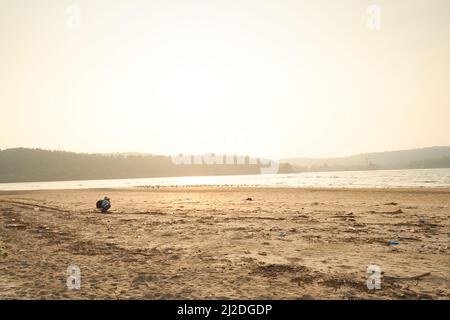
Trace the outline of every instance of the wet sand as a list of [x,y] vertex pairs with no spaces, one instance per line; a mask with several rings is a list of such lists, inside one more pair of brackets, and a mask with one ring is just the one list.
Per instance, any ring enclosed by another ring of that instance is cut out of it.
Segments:
[[[297,189],[208,187],[168,188],[146,188],[0,192],[0,299],[317,299],[448,299],[450,295],[450,189]],[[413,276],[427,272],[431,274],[418,280],[382,280],[381,290],[369,290],[366,285],[367,267],[372,264],[379,265],[385,276]],[[81,273],[81,290],[70,290],[66,287],[67,267],[72,264],[79,266]],[[113,206],[107,215],[95,211],[95,202],[106,194],[111,198]],[[388,240],[397,240],[399,245],[387,246]]]

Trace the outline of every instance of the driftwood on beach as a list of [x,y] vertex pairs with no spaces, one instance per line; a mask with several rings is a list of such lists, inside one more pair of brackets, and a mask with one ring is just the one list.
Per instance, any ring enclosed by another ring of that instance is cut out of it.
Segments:
[[418,280],[426,276],[431,275],[430,271],[425,273],[414,276],[396,276],[384,275],[383,279],[387,281],[406,280]]

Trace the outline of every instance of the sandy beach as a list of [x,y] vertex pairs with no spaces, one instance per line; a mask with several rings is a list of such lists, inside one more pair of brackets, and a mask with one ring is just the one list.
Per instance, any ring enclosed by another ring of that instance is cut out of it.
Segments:
[[[210,187],[146,188],[0,192],[0,299],[308,299],[448,299],[450,295],[450,189],[315,189]],[[382,279],[381,290],[369,290],[366,285],[368,265],[379,265],[384,275],[406,277],[431,272],[419,280],[394,280]],[[70,290],[66,287],[67,267],[72,264],[79,266],[81,273],[81,290]],[[95,202],[107,194],[112,200],[112,209],[106,214],[100,214],[95,208]],[[398,245],[388,246],[387,241],[398,240]]]

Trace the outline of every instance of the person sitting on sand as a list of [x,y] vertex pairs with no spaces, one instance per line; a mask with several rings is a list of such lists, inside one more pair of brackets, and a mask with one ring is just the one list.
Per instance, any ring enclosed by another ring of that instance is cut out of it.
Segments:
[[110,209],[111,205],[110,198],[106,196],[105,196],[103,200],[101,200],[97,201],[96,206],[99,210],[100,208],[102,213],[106,213],[107,210]]

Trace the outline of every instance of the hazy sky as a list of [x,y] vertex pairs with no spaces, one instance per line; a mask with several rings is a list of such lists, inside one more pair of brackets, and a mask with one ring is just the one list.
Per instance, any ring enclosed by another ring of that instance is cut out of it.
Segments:
[[[0,148],[28,147],[89,152],[110,152],[133,151],[163,154],[178,152],[224,152],[232,149],[241,154],[264,152],[275,144],[280,157],[303,156],[338,156],[356,153],[450,144],[450,0],[309,0],[52,0],[0,0]],[[378,5],[381,10],[380,30],[369,29],[367,7],[372,4]],[[80,10],[79,29],[77,25],[77,5]]]

